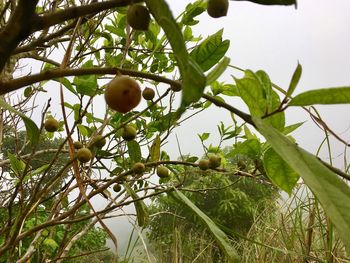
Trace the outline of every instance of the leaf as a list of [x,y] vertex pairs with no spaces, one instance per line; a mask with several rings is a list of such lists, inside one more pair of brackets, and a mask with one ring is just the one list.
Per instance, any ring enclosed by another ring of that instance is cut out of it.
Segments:
[[238,255],[237,251],[235,249],[230,243],[229,239],[223,231],[205,214],[193,203],[183,194],[178,190],[174,188],[175,192],[175,196],[179,199],[199,217],[205,224],[208,228],[215,239],[217,243],[221,249],[225,254],[226,255],[229,262],[241,262]]
[[206,2],[203,0],[198,0],[198,1],[188,4],[186,7],[184,15],[183,15],[181,20],[182,24],[187,25],[194,25],[198,23],[199,22],[198,20],[194,20],[194,18],[202,13],[206,10]]
[[210,71],[207,76],[207,83],[205,84],[209,85],[218,79],[224,72],[228,66],[230,62],[230,58],[226,57],[224,57],[215,67],[215,68]]
[[160,137],[161,136],[157,135],[152,144],[150,151],[150,161],[157,162],[155,161],[159,161],[160,157],[160,146],[161,140],[160,142]]
[[255,139],[249,139],[239,144],[231,151],[228,154],[229,157],[233,157],[236,155],[244,155],[254,160],[255,159],[256,159],[260,156],[261,152],[261,145],[259,141],[260,140],[253,138]]
[[337,229],[337,231],[345,246],[349,254],[350,252],[350,187],[335,174],[327,168],[313,155],[309,153],[292,142],[288,138],[260,119],[253,117],[253,120],[258,130],[262,134],[284,161],[286,161],[303,179],[306,184],[318,199],[326,213]]
[[23,172],[25,168],[25,164],[22,160],[18,159],[15,155],[9,152],[8,151],[8,156],[10,161],[11,169],[16,175],[17,177],[21,177]]
[[136,194],[132,188],[127,183],[123,183],[123,185],[125,189],[132,198],[134,200],[138,200],[134,202],[135,209],[136,211],[138,224],[140,227],[144,227],[148,225],[149,221],[149,213],[147,207],[143,201],[144,200],[139,200],[140,197]]
[[73,83],[76,85],[76,89],[79,94],[84,95],[90,96],[94,96],[96,91],[97,85],[97,79],[95,75],[83,75],[85,76],[80,76],[74,77]]
[[293,124],[285,127],[283,131],[283,134],[286,135],[292,132],[298,128],[303,124],[305,123],[303,122],[298,122],[300,123]]
[[32,146],[34,146],[39,142],[40,134],[39,128],[37,126],[34,121],[27,117],[22,113],[16,110],[2,99],[0,99],[0,107],[10,111],[16,114],[21,117],[25,125],[27,133],[28,138],[31,143]]
[[264,154],[263,159],[264,167],[268,177],[275,185],[286,192],[290,195],[292,194],[292,191],[296,184],[300,176],[296,172],[277,154],[273,148],[269,148]]
[[312,90],[299,94],[292,99],[288,105],[291,106],[304,106],[318,104],[345,104],[350,103],[350,87],[339,87],[335,88],[332,88]]
[[202,142],[208,139],[210,135],[210,133],[205,133],[201,134],[197,134]]
[[45,164],[43,165],[31,172],[31,176],[33,176],[41,173],[47,169],[50,165],[49,164]]
[[136,141],[132,140],[127,142],[128,150],[129,155],[132,161],[135,162],[139,162],[141,160],[142,156],[140,146]]
[[293,75],[288,89],[286,95],[286,97],[290,97],[294,91],[299,82],[302,72],[302,67],[298,62],[297,68],[295,70]]
[[54,250],[59,247],[59,246],[55,240],[50,238],[46,238],[45,240],[44,238],[43,244],[49,247],[53,250]]
[[181,74],[183,94],[181,104],[182,108],[194,102],[198,101],[201,97],[206,83],[206,79],[200,67],[190,58],[185,45],[182,33],[171,12],[167,3],[163,0],[145,0],[146,4],[153,16],[164,31],[167,38],[172,48]]
[[56,79],[54,80],[60,83],[64,86],[70,91],[74,94],[76,95],[78,94],[75,90],[70,81],[66,78],[62,77],[63,78]]
[[230,42],[229,40],[222,41],[223,28],[217,32],[207,38],[191,51],[190,56],[194,59],[204,72],[208,70],[212,67],[218,63],[228,50]]

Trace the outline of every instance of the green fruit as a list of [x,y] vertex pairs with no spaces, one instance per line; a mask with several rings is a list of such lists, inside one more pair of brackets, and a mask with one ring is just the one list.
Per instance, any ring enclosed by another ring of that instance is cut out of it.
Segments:
[[92,155],[91,151],[87,148],[82,148],[78,150],[76,155],[78,160],[83,163],[85,163],[91,160],[92,156]]
[[221,164],[221,157],[217,155],[212,155],[211,157],[210,155],[209,162],[209,167],[212,168],[216,168],[220,166]]
[[49,118],[45,121],[44,126],[45,130],[49,132],[54,132],[58,130],[59,126],[59,122],[55,119],[52,117]]
[[115,184],[113,187],[114,192],[119,192],[122,188],[120,184]]
[[138,4],[133,4],[128,7],[127,14],[127,21],[128,23],[133,29],[138,30],[147,31],[148,29],[151,18],[148,10],[145,6]]
[[156,175],[157,173],[158,177],[163,178],[165,178],[169,176],[169,172],[168,168],[167,168],[164,166],[158,166],[156,170]]
[[135,139],[136,135],[137,135],[137,131],[136,130],[133,126],[129,125],[126,125],[123,129],[122,138],[125,140],[130,141],[134,139]]
[[106,140],[103,135],[98,134],[98,135],[95,136],[91,143],[91,145],[98,148],[102,148],[106,143]]
[[216,18],[217,18],[228,15],[227,14],[229,5],[229,1],[227,0],[208,0],[207,8],[207,12],[211,17]]
[[205,171],[206,170],[210,168],[210,166],[209,168],[210,164],[209,160],[205,159],[201,159],[198,164],[198,166],[200,169]]
[[132,169],[134,173],[139,174],[143,174],[143,173],[145,170],[145,165],[143,163],[139,162],[138,162],[134,164]]
[[79,141],[75,141],[73,144],[73,145],[75,149],[79,149],[83,148],[83,144]]
[[108,106],[112,109],[118,112],[124,113],[128,112],[134,108],[138,105],[141,99],[141,91],[140,87],[136,81],[128,76],[118,76],[110,82],[105,90],[105,100]]
[[145,100],[152,100],[155,96],[155,91],[152,89],[147,87],[143,90],[142,95]]

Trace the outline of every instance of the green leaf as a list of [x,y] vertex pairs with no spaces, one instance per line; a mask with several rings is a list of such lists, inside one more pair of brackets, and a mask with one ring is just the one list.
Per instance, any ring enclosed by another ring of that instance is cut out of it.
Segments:
[[146,4],[153,16],[164,31],[167,38],[172,48],[181,74],[183,94],[181,103],[182,107],[188,106],[190,104],[197,101],[201,98],[206,82],[205,77],[200,67],[190,58],[185,45],[182,33],[172,14],[165,0],[145,0]]
[[222,41],[223,28],[217,32],[207,38],[191,51],[190,55],[197,63],[201,68],[204,72],[208,70],[219,62],[228,50],[230,42],[229,40]]
[[10,161],[11,169],[16,175],[17,177],[21,177],[23,172],[25,168],[25,164],[22,160],[18,159],[15,155],[9,152],[8,151],[8,156]]
[[269,148],[264,154],[263,159],[264,167],[268,177],[275,185],[286,192],[290,195],[292,194],[292,191],[296,184],[300,176],[296,172],[277,154],[273,148]]
[[95,75],[86,75],[82,76],[78,76],[74,78],[73,82],[76,86],[76,89],[79,94],[84,95],[90,96],[94,96],[96,91],[97,85],[97,79]]
[[198,23],[199,21],[194,19],[194,18],[202,13],[206,10],[206,2],[203,0],[198,0],[197,2],[191,3],[186,6],[185,12],[181,20],[181,23],[185,25],[194,25]]
[[152,144],[150,151],[150,161],[157,162],[155,161],[159,161],[160,157],[160,144],[161,142],[160,137],[161,136],[157,135]]
[[350,103],[350,87],[339,87],[335,88],[332,88],[312,90],[299,94],[292,99],[288,105],[291,106],[304,106],[318,104],[345,104]]
[[54,80],[60,83],[64,86],[70,91],[74,94],[76,95],[78,94],[75,90],[70,81],[66,78],[62,77],[63,78],[56,79]]
[[139,200],[140,197],[136,194],[132,188],[127,183],[123,183],[123,185],[125,189],[132,198],[134,200],[138,200],[134,202],[135,209],[136,211],[138,224],[140,227],[144,227],[148,225],[149,221],[149,213],[147,207],[143,201],[144,200]]
[[43,244],[49,247],[53,250],[54,250],[59,247],[59,246],[55,240],[50,238],[46,238],[45,240],[44,238]]
[[174,187],[175,192],[175,196],[179,199],[199,217],[205,224],[208,228],[215,239],[217,243],[221,249],[225,254],[226,255],[229,262],[241,262],[238,255],[237,251],[235,249],[230,243],[229,239],[223,231],[205,214],[191,201],[183,194],[175,188]]
[[207,83],[205,84],[209,85],[218,79],[224,72],[228,66],[230,62],[230,58],[226,57],[225,57],[208,73],[207,78]]
[[294,91],[299,82],[302,72],[302,67],[298,62],[297,68],[295,70],[293,75],[288,89],[286,95],[286,97],[290,97]]
[[299,147],[278,131],[265,122],[258,118],[253,117],[253,120],[258,130],[262,134],[284,161],[286,161],[303,179],[306,184],[318,199],[326,213],[337,229],[338,234],[342,240],[346,248],[348,253],[350,253],[350,187],[335,174],[327,168],[313,155]]
[[45,164],[43,165],[31,172],[31,176],[33,176],[41,173],[47,169],[50,165],[49,164]]
[[202,134],[198,134],[199,137],[202,142],[208,139],[210,135],[210,133],[204,133]]
[[303,124],[305,123],[303,122],[298,122],[300,123],[293,124],[285,127],[283,131],[284,132],[282,133],[286,135],[292,132],[298,128]]
[[140,146],[136,141],[132,140],[127,142],[128,150],[129,155],[132,161],[135,162],[139,162],[141,160],[142,156]]
[[32,146],[34,146],[39,142],[40,134],[39,128],[37,126],[31,119],[27,117],[22,113],[16,110],[2,99],[0,99],[0,107],[10,111],[16,114],[21,117],[25,125],[27,133],[28,138],[31,143]]
[[261,152],[261,145],[258,139],[249,139],[237,145],[233,150],[228,153],[228,157],[233,157],[236,155],[244,155],[252,159],[256,159],[260,156]]

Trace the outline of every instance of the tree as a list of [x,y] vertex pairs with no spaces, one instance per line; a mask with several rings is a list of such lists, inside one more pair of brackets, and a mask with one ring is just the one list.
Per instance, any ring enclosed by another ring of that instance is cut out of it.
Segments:
[[[165,0],[146,0],[143,10],[152,17],[146,31],[132,29],[127,6],[141,4],[139,0],[113,0],[98,2],[20,0],[1,2],[0,59],[1,78],[0,82],[1,106],[0,124],[1,146],[5,134],[11,131],[15,134],[14,144],[21,145],[21,139],[15,132],[26,129],[28,154],[24,154],[18,147],[6,155],[2,147],[2,155],[9,158],[2,161],[3,173],[1,177],[2,201],[2,217],[8,219],[1,227],[0,258],[12,261],[25,262],[33,258],[45,233],[53,227],[63,227],[66,231],[85,224],[72,238],[65,236],[57,253],[47,255],[48,260],[58,261],[71,253],[75,242],[91,227],[99,223],[117,247],[117,240],[102,219],[117,216],[122,208],[130,204],[135,205],[137,222],[141,228],[149,223],[149,213],[143,200],[167,192],[172,192],[198,215],[209,228],[220,248],[231,261],[239,261],[237,253],[229,245],[221,230],[182,194],[183,182],[163,179],[157,184],[151,178],[160,164],[171,170],[170,178],[182,175],[175,168],[180,165],[184,168],[199,166],[193,160],[181,161],[169,160],[162,147],[173,130],[190,116],[214,105],[225,109],[234,115],[235,130],[221,127],[220,132],[224,137],[240,143],[231,154],[261,155],[264,168],[270,181],[290,194],[300,176],[319,200],[331,222],[335,225],[342,240],[349,250],[350,244],[349,221],[350,189],[343,179],[350,180],[348,175],[303,150],[287,135],[299,125],[285,126],[284,110],[288,107],[328,104],[349,103],[349,87],[310,91],[291,97],[301,75],[301,65],[297,67],[288,89],[284,90],[273,83],[264,71],[242,70],[245,76],[230,83],[222,83],[217,80],[223,72],[229,70],[229,58],[224,57],[230,42],[222,39],[222,30],[204,39],[194,36],[191,27],[199,22],[198,16],[206,10],[207,2],[199,0],[189,4],[177,20],[173,16]],[[61,137],[62,141],[48,162],[34,170],[36,158],[41,154],[39,144],[46,139]],[[114,86],[109,80],[117,79],[128,74],[128,84],[138,82],[130,88],[116,85],[118,100],[124,107],[113,105],[107,96],[106,101],[111,108],[104,107],[107,87]],[[154,99],[145,101],[138,108],[130,109],[140,101],[139,83],[153,88],[157,95]],[[44,201],[56,186],[59,181],[65,185],[55,196],[53,203],[45,209],[44,220],[38,220]],[[225,102],[225,96],[239,96],[249,108],[249,114]],[[52,129],[44,128],[46,120],[56,117],[60,123],[57,132]],[[259,4],[272,4],[293,5],[295,1],[253,0]],[[84,148],[85,156],[77,155],[73,141],[80,141]],[[254,128],[267,139],[262,148],[252,129]],[[327,132],[332,133],[320,117],[308,111]],[[144,162],[144,173],[135,172],[133,164]],[[103,200],[104,208],[97,209],[91,203]],[[126,136],[124,130],[136,130],[136,137]],[[47,94],[59,99],[58,105],[53,105]],[[58,166],[61,154],[66,156],[62,166]],[[176,107],[174,101],[181,99],[180,106]],[[29,242],[24,252],[21,244]],[[204,92],[205,86],[210,86],[210,91]],[[223,172],[218,166],[211,169]],[[33,223],[29,229],[25,227],[29,222]],[[31,67],[31,61],[40,66]]]

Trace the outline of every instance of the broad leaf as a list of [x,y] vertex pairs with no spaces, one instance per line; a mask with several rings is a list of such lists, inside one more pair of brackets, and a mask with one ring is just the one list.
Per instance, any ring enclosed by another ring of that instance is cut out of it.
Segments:
[[337,88],[332,88],[312,90],[302,93],[296,96],[292,99],[288,105],[291,106],[304,106],[318,104],[345,104],[350,103],[350,87],[339,87]]
[[299,82],[302,72],[302,67],[298,62],[297,68],[295,70],[290,83],[289,87],[287,91],[286,96],[287,97],[291,96]]
[[252,118],[257,128],[283,160],[287,162],[291,168],[301,176],[306,184],[311,190],[321,203],[323,208],[330,219],[338,230],[338,234],[341,238],[349,254],[350,252],[350,187],[335,174],[327,168],[313,155],[299,147],[282,134],[265,122],[258,118]]
[[160,157],[160,146],[161,140],[160,142],[160,137],[161,136],[157,135],[152,144],[150,151],[150,160],[154,162],[157,161],[159,161]]
[[197,64],[197,63],[190,58],[185,45],[182,33],[171,12],[167,3],[163,0],[145,0],[146,4],[153,16],[164,31],[167,38],[173,50],[181,75],[183,93],[182,100],[182,108],[194,102],[198,101],[201,97],[206,83],[206,79],[201,69]]
[[237,252],[234,247],[230,244],[230,242],[228,238],[224,232],[205,214],[190,200],[188,198],[175,188],[175,196],[179,199],[195,213],[205,224],[208,228],[215,239],[218,245],[225,254],[226,255],[229,262],[240,262],[239,256]]
[[138,162],[140,161],[142,156],[141,153],[140,145],[134,140],[132,140],[127,142],[128,150],[129,155],[132,161],[134,162]]
[[231,151],[228,154],[229,157],[233,157],[236,155],[244,155],[252,159],[255,159],[259,157],[261,153],[261,145],[258,139],[249,139],[239,144]]
[[202,42],[195,48],[194,48],[190,54],[190,56],[194,59],[204,72],[208,70],[218,63],[223,57],[227,51],[229,47],[230,41],[226,40],[222,41],[223,28],[217,32],[207,38]]
[[39,141],[40,133],[39,129],[35,123],[34,121],[33,121],[22,113],[16,110],[2,99],[0,99],[0,107],[10,111],[16,114],[21,117],[25,125],[27,133],[28,138],[31,143],[32,146],[35,146]]
[[143,201],[144,200],[139,200],[139,197],[130,186],[126,183],[125,183],[122,185],[126,188],[125,189],[132,198],[134,200],[138,200],[134,202],[134,204],[137,216],[137,220],[138,224],[140,227],[144,227],[148,225],[149,221],[149,213],[147,207]]
[[296,184],[299,178],[299,176],[281,157],[277,154],[273,148],[269,148],[264,154],[263,159],[264,167],[268,177],[275,185],[286,192],[290,195],[292,194],[292,191]]
[[17,177],[21,177],[23,172],[25,168],[25,164],[22,160],[18,159],[15,155],[9,152],[8,151],[8,156],[10,161],[11,169],[16,175]]
[[185,25],[194,25],[198,23],[199,21],[194,19],[194,18],[202,13],[206,10],[206,2],[203,0],[197,0],[196,2],[188,4],[186,7],[184,15],[182,17],[181,22]]
[[215,81],[223,74],[230,62],[230,59],[227,57],[225,57],[208,73],[207,78],[207,85],[209,85],[213,83]]

